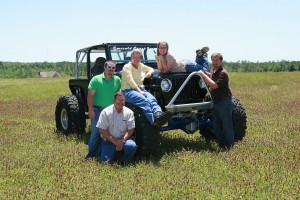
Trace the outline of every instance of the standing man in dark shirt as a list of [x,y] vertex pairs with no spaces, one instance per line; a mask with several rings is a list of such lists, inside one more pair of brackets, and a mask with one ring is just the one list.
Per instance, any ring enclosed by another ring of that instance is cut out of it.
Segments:
[[223,57],[220,53],[212,53],[211,57],[213,68],[211,73],[201,70],[199,71],[205,82],[209,85],[214,104],[212,114],[212,118],[213,122],[212,124],[214,133],[217,139],[222,147],[231,148],[234,142],[234,135],[232,118],[233,104],[231,98],[232,94],[229,88],[229,84],[228,72],[222,67],[222,63]]

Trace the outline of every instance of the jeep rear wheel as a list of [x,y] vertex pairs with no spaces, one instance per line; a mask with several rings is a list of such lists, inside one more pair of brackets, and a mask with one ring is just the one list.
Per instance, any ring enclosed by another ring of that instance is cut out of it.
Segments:
[[161,145],[160,141],[161,137],[159,128],[154,128],[149,122],[145,116],[142,109],[130,103],[126,103],[126,107],[130,108],[134,113],[135,119],[135,140],[138,147],[137,152],[136,154],[139,156],[143,156],[147,157],[151,155],[155,155],[159,153],[160,151]]
[[[232,115],[234,134],[234,142],[242,140],[246,133],[246,127],[247,129],[246,122],[246,118],[247,118],[246,114],[245,109],[241,103],[239,102],[241,101],[234,96],[232,97],[233,107],[233,111]],[[211,126],[204,126],[199,128],[201,135],[207,139],[215,139],[212,128]]]
[[77,132],[75,133],[79,133],[85,130],[86,126],[85,116],[84,113],[83,106],[79,104],[79,102],[76,96],[72,95],[64,95],[59,98],[57,102],[55,113],[56,127],[57,131],[67,135],[67,134]]

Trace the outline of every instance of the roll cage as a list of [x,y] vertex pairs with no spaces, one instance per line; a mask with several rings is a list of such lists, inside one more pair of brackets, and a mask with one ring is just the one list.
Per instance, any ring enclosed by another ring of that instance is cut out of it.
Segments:
[[112,60],[117,63],[120,67],[117,67],[117,71],[121,71],[124,64],[128,63],[131,58],[131,53],[133,49],[141,49],[143,54],[142,63],[146,63],[154,68],[157,68],[155,58],[156,53],[157,45],[156,43],[105,43],[84,48],[77,51],[76,54],[75,79],[79,79],[79,70],[83,64],[86,64],[87,70],[87,76],[89,80],[92,76],[91,73],[91,69],[92,65],[97,57],[102,57],[108,60]]

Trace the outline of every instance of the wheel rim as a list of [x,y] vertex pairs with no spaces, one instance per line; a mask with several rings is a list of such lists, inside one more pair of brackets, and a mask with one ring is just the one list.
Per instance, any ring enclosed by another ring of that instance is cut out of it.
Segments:
[[66,130],[67,130],[68,126],[68,117],[66,109],[63,108],[61,111],[61,124],[63,129]]

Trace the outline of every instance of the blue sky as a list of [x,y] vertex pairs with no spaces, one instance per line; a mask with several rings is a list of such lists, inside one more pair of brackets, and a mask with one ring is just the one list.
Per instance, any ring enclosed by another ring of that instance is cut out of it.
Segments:
[[245,60],[255,62],[288,60],[293,61],[300,61],[300,0],[294,0],[214,0],[209,1],[199,0],[153,0],[149,1],[137,0],[87,0],[83,1],[73,0],[53,0],[49,1],[35,0],[10,0],[1,2],[0,23],[0,61],[39,62],[75,61],[75,51],[81,48],[105,42],[157,42],[163,40],[167,41],[170,46],[169,50],[178,60],[185,59],[194,59],[196,49],[206,45],[210,47],[209,55],[214,52],[222,52],[225,61],[232,61]]

